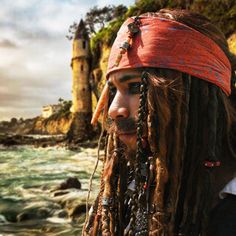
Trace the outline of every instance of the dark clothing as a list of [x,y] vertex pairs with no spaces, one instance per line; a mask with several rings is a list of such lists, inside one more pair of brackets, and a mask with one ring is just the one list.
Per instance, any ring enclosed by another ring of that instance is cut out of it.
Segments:
[[236,236],[236,195],[232,195],[230,193],[227,197],[220,201],[220,202],[212,211],[210,216],[209,229],[207,236]]

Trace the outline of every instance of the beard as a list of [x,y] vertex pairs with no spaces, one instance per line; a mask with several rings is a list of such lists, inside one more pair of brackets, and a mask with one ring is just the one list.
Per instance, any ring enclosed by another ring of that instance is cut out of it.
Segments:
[[110,118],[108,118],[107,123],[107,127],[108,133],[113,133],[115,132],[119,134],[120,133],[127,133],[136,132],[137,126],[137,121],[133,118],[132,117],[128,118],[123,118],[117,118],[115,121]]
[[[130,118],[125,118],[121,117],[123,118],[118,118],[114,121],[115,120],[108,119],[107,124],[107,130],[109,134],[116,133],[118,137],[119,141],[119,146],[124,154],[125,157],[127,161],[134,162],[136,154],[136,136],[137,122],[135,118],[129,117]],[[125,135],[128,136],[128,140],[129,142],[132,138],[132,145],[128,142],[123,141],[121,137]]]

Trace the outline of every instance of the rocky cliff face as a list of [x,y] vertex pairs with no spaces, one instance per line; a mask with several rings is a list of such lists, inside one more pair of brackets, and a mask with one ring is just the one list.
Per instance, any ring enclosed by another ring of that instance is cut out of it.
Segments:
[[105,45],[103,45],[101,49],[102,50],[101,53],[101,57],[99,61],[99,65],[102,72],[102,81],[105,81],[106,80],[105,76],[106,76],[107,65],[108,63],[108,59],[110,52],[111,48]]
[[234,54],[236,55],[236,32],[230,36],[227,41],[228,41],[230,51]]
[[70,114],[68,117],[60,117],[56,119],[44,119],[41,117],[40,117],[36,120],[33,128],[31,131],[31,133],[36,134],[48,134],[52,135],[57,134],[66,134],[68,131],[70,127],[72,119]]
[[31,119],[27,119],[23,121],[10,122],[6,122],[6,121],[0,123],[0,133],[13,133],[22,135],[27,134],[53,135],[60,134],[66,134],[68,131],[70,127],[72,119],[71,115],[67,115],[69,116],[61,116],[53,118],[54,117],[46,119],[41,117],[36,117]]
[[17,120],[16,118],[12,118],[12,120],[8,122],[9,121],[4,121],[0,122],[0,133],[4,133],[11,134],[13,133],[18,134],[29,134],[33,128],[37,119],[37,116],[36,118],[21,120],[23,119]]

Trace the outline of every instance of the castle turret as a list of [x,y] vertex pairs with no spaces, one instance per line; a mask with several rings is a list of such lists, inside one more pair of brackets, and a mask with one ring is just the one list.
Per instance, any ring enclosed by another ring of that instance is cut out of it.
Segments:
[[69,132],[70,137],[74,140],[84,140],[88,138],[89,130],[91,130],[90,123],[92,113],[92,109],[91,92],[89,84],[90,64],[90,54],[89,39],[87,31],[83,20],[81,20],[75,33],[73,42],[72,59],[71,63],[73,79],[72,84],[72,106],[71,111],[73,114],[73,120],[71,129]]

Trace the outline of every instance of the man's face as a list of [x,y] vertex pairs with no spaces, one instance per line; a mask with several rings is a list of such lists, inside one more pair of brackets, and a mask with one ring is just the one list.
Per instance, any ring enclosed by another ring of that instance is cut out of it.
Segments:
[[136,150],[136,142],[137,138],[136,129],[136,124],[138,116],[139,100],[140,92],[141,76],[141,72],[130,69],[120,71],[116,72],[113,72],[109,77],[108,85],[113,95],[113,99],[108,112],[109,117],[114,121],[115,127],[116,132],[120,140],[125,144],[126,144],[129,150]]

